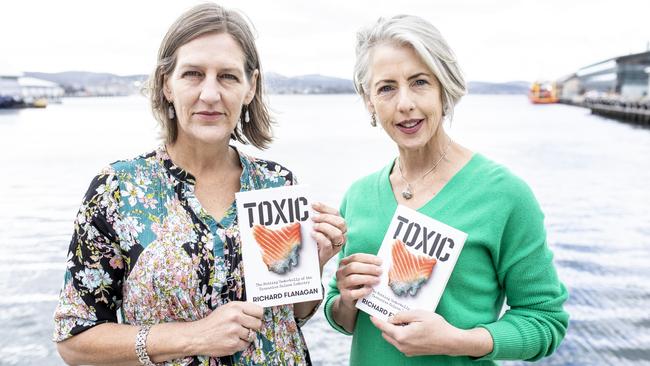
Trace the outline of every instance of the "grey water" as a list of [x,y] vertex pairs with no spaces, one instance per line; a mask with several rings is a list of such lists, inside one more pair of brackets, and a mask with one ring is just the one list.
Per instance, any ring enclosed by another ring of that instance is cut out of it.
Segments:
[[[587,109],[562,105],[531,106],[524,96],[499,96],[469,95],[458,106],[452,123],[445,126],[456,141],[506,166],[526,180],[535,193],[545,213],[548,237],[560,276],[571,293],[566,307],[572,317],[567,337],[554,355],[541,361],[539,365],[650,365],[650,130],[591,115]],[[53,330],[52,316],[65,268],[65,258],[76,212],[91,178],[109,163],[149,151],[159,144],[157,128],[144,97],[67,99],[44,109],[0,110],[0,330],[0,365],[63,365],[50,338]],[[306,96],[270,96],[270,103],[277,119],[276,140],[269,150],[261,152],[246,146],[243,151],[285,164],[324,202],[337,206],[347,187],[355,180],[384,166],[396,155],[396,148],[379,127],[374,129],[360,99],[352,95]],[[316,365],[347,365],[350,339],[329,329],[321,310],[303,329]],[[323,277],[326,282],[334,272],[334,262],[330,262]],[[503,362],[507,365],[524,365],[520,362]]]

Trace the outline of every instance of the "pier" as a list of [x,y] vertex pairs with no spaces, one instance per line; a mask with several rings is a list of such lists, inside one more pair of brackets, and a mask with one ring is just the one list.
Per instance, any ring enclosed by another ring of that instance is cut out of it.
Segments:
[[596,99],[584,99],[583,106],[591,109],[592,114],[598,115],[648,127],[650,126],[650,100],[640,101],[626,101],[619,98],[600,98]]
[[611,58],[582,68],[576,72],[561,79],[556,82],[559,102],[589,108],[593,114],[644,126],[650,126],[650,50],[644,52]]

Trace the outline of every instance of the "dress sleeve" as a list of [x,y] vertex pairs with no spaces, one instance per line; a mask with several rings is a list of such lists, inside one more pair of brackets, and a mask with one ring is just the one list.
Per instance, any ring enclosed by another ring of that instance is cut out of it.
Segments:
[[122,285],[125,267],[118,236],[115,229],[119,222],[118,213],[119,185],[115,175],[107,171],[94,178],[85,196],[77,216],[67,258],[67,268],[62,289],[54,315],[55,326],[53,340],[59,342],[71,337],[99,324],[113,322],[117,322],[117,311],[121,304],[122,296]]
[[[332,314],[332,307],[336,298],[340,295],[337,284],[336,280],[336,276],[333,276],[329,283],[329,287],[325,302],[324,311],[326,319],[332,328],[338,331],[343,334],[348,335],[352,335],[352,333],[348,332],[335,321]],[[346,218],[347,194],[343,199],[339,210],[341,215],[344,219]],[[347,246],[346,244],[338,254],[337,265],[338,269],[338,264],[342,258],[345,258],[347,251]]]
[[494,351],[480,359],[523,360],[533,361],[552,354],[564,337],[568,326],[569,316],[562,306],[569,296],[565,287],[560,281],[553,263],[553,255],[547,246],[546,235],[543,222],[544,216],[530,189],[526,186],[524,192],[517,200],[504,227],[498,257],[495,263],[497,267],[497,274],[500,286],[505,289],[508,308],[500,319],[492,323],[478,325],[490,331],[494,342]]

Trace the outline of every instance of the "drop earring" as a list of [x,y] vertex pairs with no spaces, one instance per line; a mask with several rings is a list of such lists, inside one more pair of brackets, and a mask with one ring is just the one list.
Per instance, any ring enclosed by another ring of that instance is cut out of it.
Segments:
[[244,108],[244,121],[245,123],[249,123],[250,121],[249,109],[248,105],[245,105]]
[[376,127],[377,126],[376,117],[375,113],[372,113],[371,118],[371,125],[372,127]]
[[168,107],[167,111],[168,117],[171,120],[175,119],[175,110],[173,104],[170,104]]

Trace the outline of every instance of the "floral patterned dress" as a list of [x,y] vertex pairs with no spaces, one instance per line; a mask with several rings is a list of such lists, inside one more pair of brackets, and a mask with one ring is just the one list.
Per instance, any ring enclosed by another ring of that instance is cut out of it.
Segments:
[[[99,324],[120,322],[136,325],[198,320],[205,317],[217,307],[233,300],[245,300],[244,280],[239,233],[235,203],[228,209],[224,217],[218,222],[202,208],[194,193],[194,177],[174,164],[162,145],[157,150],[131,160],[114,162],[94,178],[78,213],[68,255],[65,281],[55,313],[54,341],[62,341]],[[292,305],[265,308],[262,329],[248,349],[228,357],[215,358],[197,356],[169,361],[165,365],[294,365],[311,364],[300,326],[308,319],[295,319]],[[241,191],[295,184],[293,174],[279,164],[250,157],[238,152],[242,168]]]

